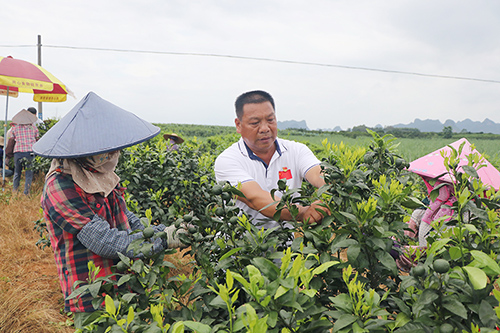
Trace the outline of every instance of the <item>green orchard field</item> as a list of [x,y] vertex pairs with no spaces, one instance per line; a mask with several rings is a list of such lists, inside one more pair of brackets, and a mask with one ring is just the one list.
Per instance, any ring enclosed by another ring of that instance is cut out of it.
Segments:
[[[444,138],[438,133],[421,133],[422,137],[399,138],[372,131],[336,133],[292,130],[278,132],[280,137],[306,143],[322,161],[325,185],[317,190],[304,182],[300,189],[289,189],[283,179],[276,184],[276,220],[285,207],[291,213],[290,228],[280,227],[265,230],[258,227],[235,204],[240,189],[224,182],[216,183],[213,171],[214,158],[240,137],[233,127],[168,124],[159,124],[163,133],[174,132],[185,139],[177,151],[170,151],[162,134],[146,142],[123,150],[116,171],[127,190],[125,196],[127,207],[139,217],[146,228],[154,224],[180,227],[187,224],[187,231],[178,235],[187,248],[183,253],[190,261],[191,272],[176,272],[175,248],[153,253],[153,242],[166,234],[147,234],[131,243],[127,250],[134,252],[134,260],[120,253],[112,276],[98,276],[98,268],[89,263],[91,278],[75,287],[71,299],[90,294],[96,310],[80,332],[199,332],[204,333],[227,332],[281,333],[288,332],[395,332],[496,332],[500,325],[500,195],[477,180],[478,156],[471,156],[470,164],[458,170],[459,159],[454,154],[446,162],[454,179],[453,190],[457,199],[451,206],[454,215],[434,221],[425,247],[419,247],[418,239],[406,233],[412,211],[423,206],[422,199],[428,195],[420,178],[407,171],[408,162],[455,141],[461,137]],[[319,200],[330,213],[318,224],[303,223],[297,219],[297,205],[308,205]],[[497,166],[497,135],[469,135],[469,140]],[[41,236],[37,246],[49,247],[43,218],[34,223]],[[47,171],[49,161],[36,157],[35,169],[42,174]]]
[[[488,134],[459,134],[455,133],[451,138],[445,138],[439,133],[420,133],[419,137],[413,137],[411,138],[394,136],[399,144],[397,150],[400,156],[410,162],[414,160],[464,137],[472,144],[475,145],[476,149],[494,165],[500,169],[500,135]],[[367,132],[336,132],[292,130],[280,130],[278,134],[280,138],[298,141],[319,147],[326,138],[329,143],[341,144],[341,142],[349,146],[367,147],[372,138]],[[189,137],[205,138],[210,136],[232,134],[236,133],[234,126],[214,126],[171,124],[155,124],[162,128],[162,132],[169,131]]]

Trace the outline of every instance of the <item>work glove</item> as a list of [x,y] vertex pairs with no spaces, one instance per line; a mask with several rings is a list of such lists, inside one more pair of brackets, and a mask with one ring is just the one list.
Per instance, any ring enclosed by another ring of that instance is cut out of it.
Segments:
[[171,249],[174,248],[178,248],[183,249],[189,246],[181,242],[179,238],[179,234],[185,233],[184,234],[188,233],[187,229],[188,225],[183,224],[178,228],[174,226],[176,225],[171,225],[167,227],[163,230],[167,235],[167,248]]

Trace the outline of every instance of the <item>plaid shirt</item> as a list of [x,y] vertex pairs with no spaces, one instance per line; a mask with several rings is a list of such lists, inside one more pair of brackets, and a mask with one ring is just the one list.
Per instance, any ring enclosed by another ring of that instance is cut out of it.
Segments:
[[[82,243],[78,236],[84,227],[95,224],[96,218],[106,225],[108,234],[104,233],[95,237],[99,239],[95,242],[106,243],[106,238],[111,232],[115,235],[121,231],[121,239],[127,239],[127,235],[134,229],[143,228],[138,218],[127,210],[123,195],[124,188],[116,188],[106,197],[96,194],[89,194],[85,192],[77,185],[73,181],[70,175],[55,173],[47,179],[43,193],[41,202],[45,217],[51,243],[54,253],[62,290],[65,296],[65,312],[89,312],[94,311],[91,302],[91,296],[68,300],[66,298],[71,294],[74,282],[78,280],[86,281],[88,277],[88,263],[91,259],[101,270],[98,276],[105,276],[111,274],[111,267],[117,263],[117,259],[107,258],[95,253]],[[108,242],[105,246],[113,246],[112,242]],[[125,244],[131,242],[126,240]]]
[[31,124],[17,124],[12,130],[12,136],[16,139],[16,143],[14,147],[14,153],[19,152],[32,152],[32,146],[36,141],[39,135],[39,132],[37,127]]

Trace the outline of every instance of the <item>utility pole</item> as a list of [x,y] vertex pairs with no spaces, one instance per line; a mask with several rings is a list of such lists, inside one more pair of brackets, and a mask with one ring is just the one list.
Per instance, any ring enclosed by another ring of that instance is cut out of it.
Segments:
[[[42,65],[41,58],[41,48],[42,44],[41,43],[41,35],[38,35],[38,41],[37,45],[38,53],[38,65],[40,66]],[[42,106],[42,102],[38,102],[38,116],[40,120],[43,120],[43,113]]]

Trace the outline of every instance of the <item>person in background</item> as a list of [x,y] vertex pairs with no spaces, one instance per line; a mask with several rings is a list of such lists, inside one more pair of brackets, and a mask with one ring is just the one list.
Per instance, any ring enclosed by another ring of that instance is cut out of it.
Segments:
[[4,137],[6,144],[12,136],[12,132],[14,127],[15,127],[16,124],[14,122],[10,122],[9,125],[10,127],[5,136],[5,139]]
[[[99,276],[106,276],[114,273],[110,268],[119,262],[119,252],[133,259],[139,256],[128,250],[128,245],[133,241],[143,237],[144,227],[139,218],[127,209],[124,197],[124,188],[119,185],[120,178],[114,172],[119,158],[120,150],[147,140],[155,136],[160,132],[159,128],[116,106],[102,99],[94,93],[90,93],[43,136],[33,147],[36,154],[54,159],[46,176],[41,202],[62,288],[65,298],[65,311],[75,313],[75,328],[81,328],[93,321],[91,315],[95,310],[91,303],[92,297],[88,294],[76,299],[67,299],[73,290],[75,281],[87,281],[89,276],[88,263],[91,261],[101,269]],[[184,228],[178,229],[174,226],[157,225],[152,227],[155,233],[165,231],[167,238],[154,238],[154,253],[167,248],[187,247],[178,239],[178,232],[186,232]],[[142,232],[131,234],[135,229]]]
[[14,155],[14,169],[13,190],[17,191],[20,184],[22,171],[25,170],[25,177],[24,194],[27,195],[29,194],[34,172],[33,173],[32,164],[34,157],[32,149],[33,144],[35,143],[39,136],[39,132],[37,128],[34,124],[36,121],[37,117],[28,111],[23,109],[14,116],[12,121],[17,124],[13,128],[12,133],[12,137],[15,142],[13,151]]
[[445,218],[445,221],[449,221],[454,214],[454,212],[451,207],[457,200],[454,194],[453,185],[443,181],[431,179],[432,180],[426,180],[426,185],[429,184],[434,188],[439,188],[438,194],[435,200],[431,201],[428,207],[422,217],[418,232],[419,246],[423,247],[427,247],[427,241],[426,239],[433,228],[432,226],[432,222],[441,218]]
[[[272,219],[276,211],[276,204],[270,193],[273,188],[277,188],[278,180],[284,179],[290,189],[300,188],[304,178],[314,186],[318,188],[325,184],[321,171],[320,162],[306,145],[296,142],[277,138],[277,124],[274,101],[271,95],[263,91],[257,90],[245,93],[239,96],[235,101],[236,115],[235,123],[237,132],[241,135],[240,140],[233,144],[218,156],[215,162],[215,175],[217,181],[228,181],[231,185],[236,186],[241,183],[240,190],[246,197],[238,197],[237,205],[252,218],[254,224],[261,224],[265,228],[271,228],[280,225]],[[296,219],[312,223],[318,223],[326,216],[330,214],[329,210],[318,200],[309,206],[297,206],[299,213]],[[292,219],[290,212],[285,208],[281,213],[281,220],[288,221]]]
[[170,151],[178,151],[179,148],[178,145],[184,142],[184,139],[174,133],[166,133],[168,134],[164,134],[164,139],[167,140],[167,149]]
[[5,165],[5,176],[3,170],[4,166],[3,162],[4,152],[3,148],[4,148],[5,141],[4,140],[4,136],[0,137],[0,177],[6,176],[4,177],[9,177],[13,175],[13,171],[8,169],[7,166],[7,162]]
[[37,127],[41,125],[39,124],[43,124],[43,122],[37,115],[37,112],[36,108],[32,107],[30,107],[26,110],[32,113],[33,115],[37,116],[36,121],[35,121],[34,125],[38,126]]

